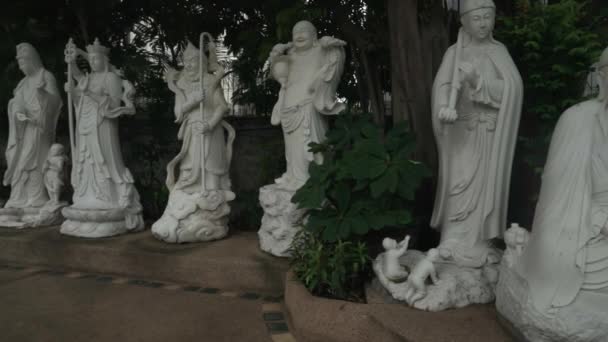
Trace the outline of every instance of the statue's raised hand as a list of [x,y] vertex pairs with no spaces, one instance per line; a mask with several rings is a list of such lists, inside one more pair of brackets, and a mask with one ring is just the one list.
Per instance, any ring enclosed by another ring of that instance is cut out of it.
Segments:
[[288,49],[292,47],[292,43],[283,44],[279,43],[274,46],[270,53],[270,58],[274,58],[285,53]]
[[76,61],[77,54],[76,47],[72,44],[68,43],[65,50],[64,49],[65,62],[69,64],[70,63],[72,63]]

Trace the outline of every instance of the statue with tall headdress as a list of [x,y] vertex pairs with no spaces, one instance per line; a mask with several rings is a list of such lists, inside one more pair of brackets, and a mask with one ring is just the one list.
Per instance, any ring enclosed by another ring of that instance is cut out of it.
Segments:
[[[408,284],[396,284],[380,274],[381,270],[375,269],[381,281],[394,297],[420,309],[435,311],[479,303],[488,303],[494,300],[499,262],[503,253],[494,247],[489,240],[502,237],[507,224],[507,209],[512,164],[523,99],[523,83],[519,72],[506,47],[493,38],[496,9],[493,0],[465,0],[460,2],[461,27],[456,43],[447,50],[434,81],[432,96],[432,121],[438,148],[439,170],[437,189],[431,226],[440,231],[441,236],[436,263],[439,282],[428,287],[426,295],[421,298],[408,297]],[[408,251],[403,259],[403,266],[412,270],[423,257],[420,251]]]
[[[157,238],[170,243],[208,241],[222,238],[228,234],[228,215],[231,209],[228,203],[236,197],[231,190],[229,174],[235,130],[223,119],[229,110],[221,84],[225,72],[218,62],[215,45],[210,34],[202,33],[200,39],[200,49],[189,42],[182,54],[183,69],[179,71],[166,65],[165,78],[169,88],[175,95],[175,122],[180,124],[178,139],[183,142],[179,154],[167,166],[167,177],[166,184],[170,192],[168,204],[163,215],[152,227],[152,232]],[[208,45],[203,39],[208,37]]]
[[[43,180],[44,167],[50,147],[54,143],[56,126],[62,103],[54,76],[45,69],[38,53],[30,43],[20,43],[16,49],[16,57],[20,70],[26,75],[18,84],[8,105],[9,137],[6,152],[7,169],[4,174],[3,185],[11,187],[11,193],[4,209],[0,210],[0,226],[8,226],[20,228],[35,225],[45,225],[40,223],[34,225],[41,210],[49,201],[49,196],[45,188]],[[57,212],[58,218],[62,216]]]
[[[133,176],[123,161],[118,131],[118,118],[122,115],[132,115],[136,112],[133,103],[134,88],[109,61],[109,48],[102,46],[97,38],[93,44],[87,46],[85,51],[76,48],[71,40],[66,46],[65,57],[68,64],[68,82],[67,87],[70,109],[70,130],[72,153],[72,167],[71,180],[74,190],[73,205],[62,211],[68,220],[62,225],[61,233],[69,235],[92,238],[104,237],[142,230],[144,226],[138,192],[135,188]],[[76,62],[77,56],[83,56],[90,67],[90,72],[81,69]]]
[[525,336],[529,341],[606,341],[608,334],[608,68],[608,47],[596,65],[600,94],[595,98],[578,104],[566,110],[561,116],[554,130],[542,178],[542,183],[531,232],[529,238],[525,239],[520,253],[508,263],[503,261],[500,280],[497,289],[497,308],[500,314]]
[[309,166],[311,162],[322,163],[322,155],[310,152],[309,144],[323,142],[328,128],[325,116],[337,115],[345,109],[345,104],[337,100],[337,89],[343,73],[345,60],[344,41],[330,36],[318,38],[315,26],[310,21],[300,21],[292,28],[292,42],[275,45],[270,54],[270,74],[281,86],[277,101],[272,111],[271,124],[281,126],[285,145],[286,170],[283,175],[275,180],[275,184],[267,185],[260,189],[260,203],[265,212],[259,233],[261,249],[277,256],[287,256],[294,235],[300,228],[299,223],[302,211],[297,209],[291,202],[292,195],[309,179]]

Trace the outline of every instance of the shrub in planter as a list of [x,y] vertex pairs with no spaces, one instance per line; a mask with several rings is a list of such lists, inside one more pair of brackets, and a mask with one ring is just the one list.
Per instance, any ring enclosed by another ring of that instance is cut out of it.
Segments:
[[[321,144],[311,144],[311,151],[324,154],[324,163],[320,165],[311,163],[309,180],[293,197],[292,201],[307,210],[303,233],[293,245],[293,266],[296,275],[307,287],[314,294],[347,299],[359,298],[363,282],[368,278],[371,260],[368,255],[365,238],[368,233],[385,229],[404,227],[413,219],[408,205],[414,198],[415,192],[422,180],[430,174],[424,165],[410,158],[416,144],[405,125],[394,126],[385,136],[381,128],[372,123],[371,117],[366,115],[359,116],[343,115],[337,119],[325,142]],[[318,258],[311,262],[310,257]]]

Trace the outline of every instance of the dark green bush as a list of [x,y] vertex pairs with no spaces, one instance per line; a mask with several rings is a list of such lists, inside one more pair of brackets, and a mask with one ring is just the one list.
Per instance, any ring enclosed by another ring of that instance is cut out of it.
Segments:
[[515,16],[499,18],[496,31],[497,39],[506,44],[518,67],[523,78],[525,87],[524,106],[522,116],[521,139],[525,161],[538,172],[542,171],[553,129],[559,117],[564,110],[582,100],[585,81],[592,65],[597,59],[602,48],[605,44],[595,32],[594,28],[596,21],[586,12],[588,1],[564,0],[543,5],[538,1],[534,2],[519,0]]
[[325,142],[321,144],[311,144],[311,150],[323,154],[325,162],[321,165],[312,163],[310,167],[310,178],[304,186],[296,192],[292,201],[308,211],[301,239],[293,245],[294,254],[293,265],[296,274],[312,293],[345,299],[358,299],[363,282],[368,279],[370,264],[366,238],[370,233],[393,228],[403,228],[412,221],[411,205],[415,192],[422,180],[431,173],[424,165],[410,159],[416,143],[404,125],[396,126],[385,135],[381,128],[372,123],[370,115],[359,116],[343,115],[337,119]]

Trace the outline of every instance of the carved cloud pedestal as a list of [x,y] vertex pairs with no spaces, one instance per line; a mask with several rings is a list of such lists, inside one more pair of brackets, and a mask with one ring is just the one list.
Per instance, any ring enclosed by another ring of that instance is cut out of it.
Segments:
[[205,195],[197,193],[193,194],[188,194],[180,190],[175,190],[171,192],[168,204],[163,215],[152,227],[152,232],[156,238],[168,243],[177,243],[210,241],[220,239],[226,236],[229,230],[228,225],[228,217],[230,213],[230,209],[229,202],[235,198],[235,194],[227,190],[216,190],[210,191]]
[[260,248],[264,251],[276,256],[282,257],[286,257],[290,256],[289,250],[294,239],[295,234],[302,228],[301,223],[304,214],[304,210],[298,209],[296,205],[290,201],[295,192],[293,191],[282,189],[276,184],[272,184],[261,187],[259,196],[260,204],[264,211],[261,228],[258,233],[260,244]]

